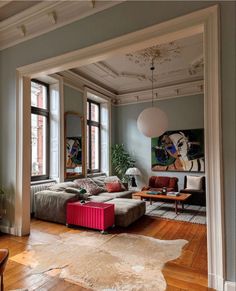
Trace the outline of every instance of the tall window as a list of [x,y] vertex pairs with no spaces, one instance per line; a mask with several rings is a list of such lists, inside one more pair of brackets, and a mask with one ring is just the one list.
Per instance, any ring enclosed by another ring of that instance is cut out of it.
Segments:
[[88,100],[87,103],[87,147],[88,151],[87,158],[87,166],[88,172],[99,172],[100,170],[100,126],[101,128],[100,119],[100,104],[90,100]]
[[38,180],[45,179],[49,178],[49,88],[48,84],[43,83],[36,80],[32,80],[31,83],[31,180]]

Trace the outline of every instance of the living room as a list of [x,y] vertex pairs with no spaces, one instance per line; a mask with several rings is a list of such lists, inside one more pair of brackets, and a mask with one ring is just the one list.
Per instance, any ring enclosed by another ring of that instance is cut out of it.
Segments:
[[[127,104],[123,104],[119,105],[119,98],[111,104],[111,114],[112,118],[111,127],[111,144],[125,144],[125,148],[132,157],[136,160],[135,167],[139,169],[142,176],[139,176],[137,181],[140,188],[141,189],[144,184],[148,185],[148,178],[153,175],[156,176],[177,176],[179,179],[179,190],[184,189],[184,176],[189,175],[184,172],[180,174],[175,172],[157,172],[151,170],[151,139],[147,138],[138,131],[136,120],[143,109],[150,107],[151,103],[150,104],[151,98],[150,97],[152,92],[150,90],[148,100],[138,100],[138,98],[133,98],[129,105]],[[161,91],[158,95],[154,95],[157,99],[154,103],[159,108],[167,114],[169,123],[168,131],[178,130],[181,131],[193,129],[197,129],[205,127],[205,121],[208,127],[209,125],[209,115],[207,115],[207,120],[203,120],[204,113],[203,106],[204,101],[204,108],[207,101],[205,101],[202,93],[189,96],[182,96],[172,99],[165,99],[159,101],[158,98],[162,98]],[[63,72],[68,72],[69,69],[86,67],[94,63],[98,63],[103,61],[106,62],[104,56],[102,57],[97,53],[96,57],[90,58],[86,65],[85,59],[80,58],[76,60],[65,65],[62,70],[58,70],[61,65],[57,65],[50,69],[45,67],[43,68],[44,64],[48,65],[50,61],[45,62],[40,69],[41,73],[39,75],[34,68],[38,67],[34,65],[23,67],[19,70],[21,75],[30,76],[32,78],[40,80],[45,73],[45,72],[50,73],[50,75],[55,78],[55,75],[52,76],[51,73],[56,73],[61,72],[57,80],[59,85],[58,88],[58,92],[60,92],[60,80],[63,79]],[[22,196],[23,200],[21,199],[21,195],[17,195],[15,203],[19,206],[18,213],[15,212],[16,219],[17,217],[18,227],[15,227],[15,234],[20,233],[27,233],[29,225],[28,224],[30,194],[26,196]],[[27,187],[29,179],[29,169],[26,169],[19,159],[17,159],[17,169],[24,169],[20,175],[17,175],[17,188],[19,191],[19,185],[23,189],[22,193],[28,192]],[[145,218],[143,222],[138,226],[135,221],[134,224],[130,229],[127,229],[127,232],[135,228],[134,233],[145,234],[145,226],[149,228],[150,233],[148,235],[153,232],[157,233],[158,229],[151,229],[149,225],[154,225],[158,222],[154,219]],[[74,85],[70,84],[69,88],[65,83],[64,88],[64,95],[76,95],[78,91],[78,87],[73,78]],[[64,167],[63,163],[64,159],[64,150],[60,154],[59,167],[58,167],[59,176],[64,177]],[[24,147],[20,141],[18,151],[25,149],[25,155],[23,160],[25,164],[28,164],[29,158],[28,146]],[[14,214],[9,212],[7,208],[7,213],[8,217],[5,217],[5,230],[7,229],[7,225],[11,226],[12,224],[9,219],[13,218]],[[149,40],[149,45],[143,41],[143,48],[141,42],[139,43],[140,50],[155,45],[155,42]],[[23,116],[23,124],[25,124],[23,128],[30,129],[29,124],[25,123],[29,115],[21,114],[18,116]],[[52,232],[59,229],[57,225],[45,223],[45,227],[51,228]],[[29,141],[29,131],[25,130],[23,134],[23,143]],[[5,179],[2,175],[3,180],[2,185],[3,190],[7,189],[6,184],[7,183],[6,174],[5,175]],[[115,57],[116,53],[107,53],[107,60],[110,57]],[[104,168],[109,169],[101,172],[109,172],[110,164],[108,162]],[[35,232],[35,227],[38,223],[34,221],[31,231]],[[110,155],[110,147],[107,147],[106,155]],[[190,36],[189,33],[182,35],[182,39]],[[177,96],[182,91],[175,87]],[[80,108],[71,108],[76,112],[80,113],[85,111],[78,112]],[[64,144],[64,134],[62,139],[60,137],[60,144]],[[86,171],[87,164],[84,159],[84,167],[83,171]],[[162,43],[168,43],[168,41],[162,39],[158,46]],[[201,92],[204,88],[199,85],[197,89]],[[212,178],[210,175],[209,180],[207,175],[207,183],[210,183]],[[207,287],[207,278],[204,282],[204,287]],[[24,81],[28,82],[27,88],[29,88],[29,82],[26,77]],[[208,156],[207,160],[212,158],[209,155],[209,150],[207,150]],[[128,50],[123,48],[123,54],[128,52]],[[187,117],[181,119],[178,117],[184,115]],[[168,239],[168,234],[164,235],[164,239]],[[72,110],[67,108],[63,112],[70,111]],[[60,122],[64,121],[64,117],[61,117]],[[205,263],[202,265],[206,266],[206,253],[205,256]],[[209,286],[216,288],[220,288],[209,284]],[[158,77],[158,66],[156,66],[157,75]],[[211,168],[211,162],[207,167],[207,168]],[[210,209],[211,216],[214,209]],[[22,220],[18,220],[18,219],[22,214]],[[23,228],[21,229],[20,223],[23,223]],[[207,276],[207,272],[205,269],[205,279]],[[85,144],[85,153],[88,148]],[[200,172],[199,175],[204,175],[204,172]],[[43,223],[40,228],[43,232]],[[83,92],[79,94],[84,98]],[[206,106],[205,112],[210,107]],[[2,52],[10,52],[9,49]],[[5,64],[6,58],[2,58]],[[206,147],[210,148],[210,142]],[[166,221],[162,224],[167,226]],[[28,114],[30,109],[28,105],[28,109],[24,113],[28,110]],[[179,112],[179,116],[177,115],[175,111]],[[21,133],[21,129],[19,130],[19,137]],[[23,184],[19,181],[26,181]],[[179,234],[176,231],[176,238]],[[138,51],[133,48],[133,52]],[[29,95],[29,91],[24,93]],[[28,99],[26,104],[30,104]],[[209,129],[207,126],[207,131],[209,134]],[[152,83],[149,79],[149,85]],[[206,140],[209,141],[209,135]],[[93,91],[92,95],[96,96]],[[134,41],[133,47],[136,45]],[[138,97],[141,99],[146,97]],[[83,106],[85,109],[84,102],[83,101]],[[211,223],[209,227],[213,227]],[[63,182],[63,179],[58,180]],[[169,226],[174,225],[170,223]],[[173,209],[169,210],[174,212]],[[181,37],[177,38],[181,40]],[[149,71],[149,68],[145,71]],[[210,207],[209,203],[207,207]],[[24,204],[24,207],[20,206]],[[205,239],[206,237],[206,231],[205,233]],[[143,5],[143,3],[138,5]],[[121,49],[120,53],[122,53]],[[149,63],[148,67],[150,67]],[[167,281],[169,285],[168,279]]]

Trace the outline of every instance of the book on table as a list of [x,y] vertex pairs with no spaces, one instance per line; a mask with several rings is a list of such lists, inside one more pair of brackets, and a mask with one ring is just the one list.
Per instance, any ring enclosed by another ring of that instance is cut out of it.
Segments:
[[146,192],[147,194],[158,195],[163,193],[160,191],[148,191]]
[[180,192],[167,192],[167,196],[174,196],[172,197],[180,196]]

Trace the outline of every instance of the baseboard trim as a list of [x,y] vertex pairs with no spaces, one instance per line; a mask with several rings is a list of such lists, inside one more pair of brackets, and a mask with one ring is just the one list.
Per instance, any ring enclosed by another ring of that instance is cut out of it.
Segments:
[[16,228],[7,226],[1,225],[0,225],[0,231],[7,234],[15,235],[15,229]]
[[236,282],[234,282],[226,281],[225,284],[225,289],[223,290],[228,291],[236,291]]
[[215,289],[218,291],[225,291],[225,282],[223,278],[219,276],[217,276],[214,274],[208,274],[208,287]]

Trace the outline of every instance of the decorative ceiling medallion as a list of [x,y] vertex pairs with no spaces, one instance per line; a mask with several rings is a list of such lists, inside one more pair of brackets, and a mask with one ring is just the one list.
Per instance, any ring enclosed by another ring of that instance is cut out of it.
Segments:
[[93,64],[95,66],[101,70],[103,72],[109,75],[109,76],[114,78],[114,79],[123,77],[124,78],[131,78],[136,79],[140,81],[144,81],[149,80],[151,79],[147,77],[143,74],[134,73],[128,72],[119,72],[110,66],[105,63],[105,62],[100,61],[100,62]]
[[156,45],[140,51],[134,53],[130,53],[126,54],[129,60],[143,67],[150,64],[152,61],[157,64],[161,64],[167,62],[169,62],[174,58],[178,57],[180,54],[180,47],[174,42],[167,43],[169,44]]

